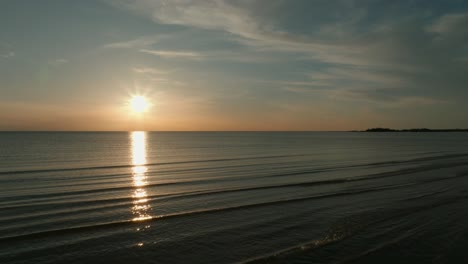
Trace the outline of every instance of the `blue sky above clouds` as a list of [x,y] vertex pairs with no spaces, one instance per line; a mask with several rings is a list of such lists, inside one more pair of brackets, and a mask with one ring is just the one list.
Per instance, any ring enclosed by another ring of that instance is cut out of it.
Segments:
[[135,122],[123,107],[130,94],[141,93],[151,99],[153,107],[145,117],[145,128],[153,130],[351,130],[377,126],[402,127],[468,127],[468,119],[465,115],[468,109],[468,1],[324,1],[290,0],[228,1],[178,0],[34,1],[3,1],[0,14],[0,129],[15,130],[130,130]]

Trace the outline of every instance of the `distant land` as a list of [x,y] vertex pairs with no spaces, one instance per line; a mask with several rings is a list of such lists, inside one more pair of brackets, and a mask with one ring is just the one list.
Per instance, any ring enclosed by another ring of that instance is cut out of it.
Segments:
[[400,129],[382,128],[370,128],[363,131],[352,131],[355,132],[468,132],[468,129],[434,129],[422,128],[404,129]]

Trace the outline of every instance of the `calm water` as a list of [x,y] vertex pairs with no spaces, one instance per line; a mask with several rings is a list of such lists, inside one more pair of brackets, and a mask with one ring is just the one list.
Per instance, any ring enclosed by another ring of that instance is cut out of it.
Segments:
[[190,133],[134,133],[0,133],[0,263],[236,263],[243,262],[266,263],[468,263],[468,133]]

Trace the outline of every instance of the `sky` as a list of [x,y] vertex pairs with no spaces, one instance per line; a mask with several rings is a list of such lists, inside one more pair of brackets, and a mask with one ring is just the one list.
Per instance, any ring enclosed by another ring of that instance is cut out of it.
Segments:
[[[421,127],[438,128],[468,128],[468,1],[460,0],[431,1],[427,0],[388,1],[384,0],[257,0],[82,0],[2,0],[0,11],[0,130],[114,131],[141,130],[169,131],[262,130],[315,130],[319,131],[342,130],[359,130],[371,127],[411,128]],[[147,112],[138,115],[129,109],[128,100],[135,95],[144,95],[152,105]]]

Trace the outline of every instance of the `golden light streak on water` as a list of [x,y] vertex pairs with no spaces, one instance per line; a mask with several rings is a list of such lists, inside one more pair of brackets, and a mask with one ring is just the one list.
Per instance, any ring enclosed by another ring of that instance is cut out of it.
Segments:
[[133,185],[135,188],[132,195],[133,199],[133,203],[132,212],[134,216],[133,221],[140,221],[147,220],[152,218],[149,212],[151,208],[148,202],[147,193],[144,187],[147,185],[147,178],[146,174],[148,169],[145,165],[147,164],[146,153],[146,132],[140,131],[131,132],[131,149],[132,169]]

